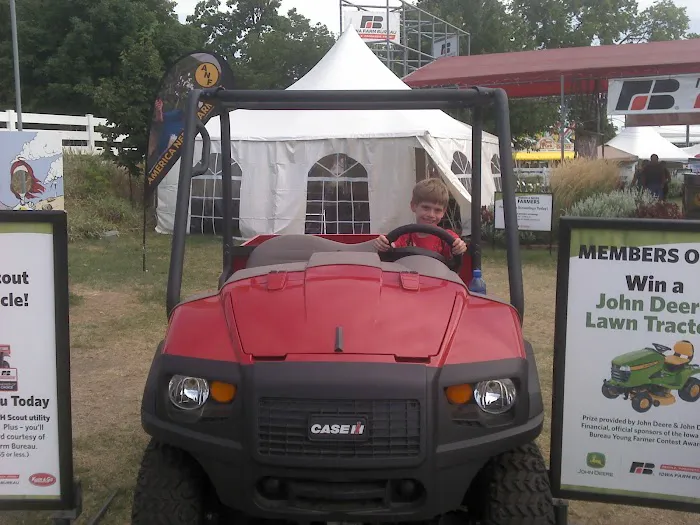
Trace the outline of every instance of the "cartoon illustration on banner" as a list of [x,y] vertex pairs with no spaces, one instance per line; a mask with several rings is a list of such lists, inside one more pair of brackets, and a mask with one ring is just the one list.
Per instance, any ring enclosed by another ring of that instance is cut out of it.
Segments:
[[615,230],[606,228],[571,229],[567,281],[558,285],[566,288],[557,310],[558,323],[566,334],[565,343],[558,343],[556,354],[565,353],[564,369],[554,370],[564,397],[559,410],[561,424],[561,452],[561,488],[567,490],[700,505],[700,366],[697,353],[700,341],[700,232]]
[[64,210],[63,165],[63,155],[62,140],[60,134],[50,131],[13,131],[0,134],[0,209],[23,210]]

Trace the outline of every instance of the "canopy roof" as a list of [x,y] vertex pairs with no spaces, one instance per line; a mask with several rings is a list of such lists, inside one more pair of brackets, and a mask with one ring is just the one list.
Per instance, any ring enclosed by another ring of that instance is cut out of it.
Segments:
[[[411,137],[429,135],[437,138],[472,139],[472,127],[439,110],[369,110],[365,111],[271,110],[236,110],[231,113],[231,140],[256,141],[309,140],[318,139],[341,138]],[[388,90],[411,89],[381,62],[361,38],[353,27],[349,26],[326,55],[303,77],[286,89],[295,90]],[[220,117],[211,118],[206,127],[211,137],[220,137]],[[483,142],[497,143],[496,136],[483,132]]]
[[450,57],[441,58],[413,72],[403,79],[411,88],[450,86],[468,87],[473,86],[504,88],[510,97],[530,97],[558,95],[561,91],[561,75],[565,76],[565,89],[567,93],[595,92],[598,80],[598,91],[607,91],[607,79],[659,75],[700,73],[700,39],[692,39],[634,44],[609,45]]
[[655,129],[648,127],[627,127],[620,132],[616,137],[606,143],[606,157],[608,152],[607,147],[613,147],[620,151],[637,157],[640,159],[648,159],[654,154],[658,155],[659,160],[671,162],[687,162],[690,156],[685,152],[660,135]]

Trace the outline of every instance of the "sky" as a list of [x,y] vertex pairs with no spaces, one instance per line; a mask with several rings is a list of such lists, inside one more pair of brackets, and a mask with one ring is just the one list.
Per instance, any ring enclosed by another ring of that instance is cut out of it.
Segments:
[[[299,13],[310,19],[312,23],[320,22],[326,25],[330,31],[337,34],[340,29],[340,0],[282,0],[282,11],[286,13],[290,8],[296,8]],[[691,20],[690,25],[691,31],[700,33],[700,0],[673,0],[676,5],[686,7],[686,11]],[[182,21],[193,12],[195,6],[199,0],[178,0],[176,11]],[[380,7],[386,7],[386,0],[347,0],[357,5],[376,5]],[[643,10],[653,4],[656,0],[638,0],[639,9]],[[396,0],[390,0],[390,6],[399,5]]]

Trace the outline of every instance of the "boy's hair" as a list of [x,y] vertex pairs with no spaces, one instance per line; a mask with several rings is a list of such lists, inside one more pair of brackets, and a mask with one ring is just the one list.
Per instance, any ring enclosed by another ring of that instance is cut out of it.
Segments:
[[447,207],[449,200],[449,192],[447,187],[441,179],[437,178],[429,178],[420,181],[414,186],[411,200],[412,204],[418,204],[422,202],[427,202]]

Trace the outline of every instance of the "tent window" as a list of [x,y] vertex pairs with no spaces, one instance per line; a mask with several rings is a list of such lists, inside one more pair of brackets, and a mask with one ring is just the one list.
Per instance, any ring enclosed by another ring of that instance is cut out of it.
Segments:
[[496,191],[502,191],[501,180],[500,158],[498,154],[494,154],[491,159],[490,166],[491,172],[494,176],[494,180]]
[[370,216],[368,190],[368,175],[366,169],[356,160],[344,154],[332,154],[317,161],[308,173],[306,218],[305,233],[310,234],[326,233],[331,234],[351,234],[370,233]]
[[[200,176],[191,178],[191,201],[190,234],[221,234],[223,230],[223,196],[221,180],[222,176],[222,161],[220,153],[210,153],[210,166],[206,173]],[[240,192],[242,177],[242,171],[239,165],[232,159],[232,200],[233,232],[234,236],[240,236],[239,218],[240,202]]]
[[457,150],[453,155],[453,161],[451,166],[451,170],[458,178],[467,190],[471,193],[471,182],[472,166],[467,156],[463,153]]

